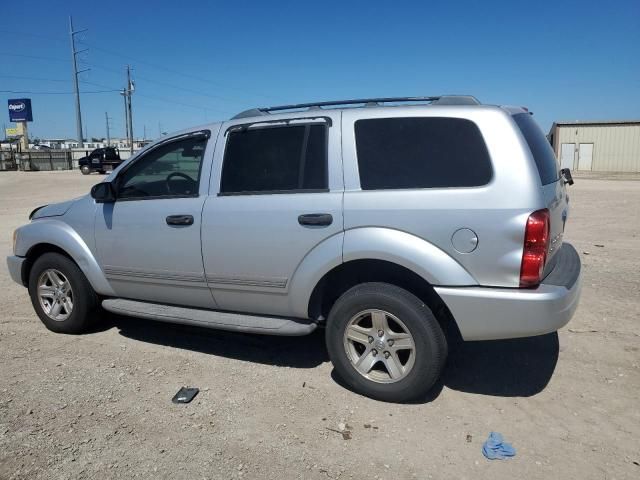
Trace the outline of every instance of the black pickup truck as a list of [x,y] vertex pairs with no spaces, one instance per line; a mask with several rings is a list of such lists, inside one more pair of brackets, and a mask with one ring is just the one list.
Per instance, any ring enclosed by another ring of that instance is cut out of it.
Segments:
[[89,154],[79,159],[78,164],[82,174],[88,175],[93,172],[105,173],[109,170],[113,170],[122,163],[118,149],[114,147],[106,147],[104,148],[98,148],[94,150]]

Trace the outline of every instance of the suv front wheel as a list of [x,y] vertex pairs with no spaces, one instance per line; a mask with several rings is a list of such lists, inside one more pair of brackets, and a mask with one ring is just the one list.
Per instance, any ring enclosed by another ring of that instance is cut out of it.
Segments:
[[394,285],[382,283],[366,283],[355,286],[342,295],[333,306],[327,320],[326,341],[329,355],[339,376],[354,390],[369,397],[385,401],[398,402],[412,400],[426,395],[440,375],[445,363],[447,354],[447,344],[445,336],[436,319],[427,305],[411,293]]
[[48,329],[55,332],[76,334],[85,331],[89,326],[93,317],[97,315],[98,300],[95,292],[82,272],[72,260],[60,253],[46,253],[35,260],[30,272],[28,287],[31,300],[34,308],[39,317]]

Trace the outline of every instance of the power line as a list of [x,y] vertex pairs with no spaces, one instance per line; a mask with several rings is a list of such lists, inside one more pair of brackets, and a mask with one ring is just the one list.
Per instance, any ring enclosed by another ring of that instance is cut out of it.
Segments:
[[[227,110],[222,110],[214,108],[191,105],[186,103],[175,100],[141,93],[137,92],[137,95],[162,101],[174,104],[181,104],[184,106],[201,110],[205,108],[208,110],[226,114],[231,113]],[[177,86],[167,84],[136,75],[136,79],[140,79],[144,81],[155,83],[180,90],[218,99],[223,99],[223,97],[218,97],[202,93],[195,90],[187,89]],[[81,80],[81,83],[89,84],[95,86],[103,88],[111,88],[104,85],[90,81]],[[109,71],[116,71],[92,64],[90,66]]]
[[15,35],[19,37],[27,36],[44,39],[49,40],[57,41],[62,43],[66,43],[66,39],[62,37],[47,36],[39,34],[35,34],[30,32],[21,31],[23,32],[7,30],[3,29],[4,30],[0,30],[0,34],[8,34]]
[[[27,91],[4,90],[0,90],[0,93],[22,94],[45,95],[74,95],[76,92],[49,92]],[[118,92],[121,90],[102,90],[100,91],[82,91],[83,94],[97,94]]]
[[[125,55],[84,42],[84,44],[95,50],[104,52],[110,55],[129,59],[138,64],[146,65],[150,67],[170,73],[199,81],[205,83],[213,85],[217,85],[223,88],[229,88],[241,92],[246,96],[246,92],[242,89],[236,87],[224,85],[224,84],[197,76],[179,71],[170,69],[164,66],[154,64],[150,62],[134,58],[129,55]],[[259,94],[249,94],[254,97],[261,97],[267,99],[274,100],[275,98],[267,95]]]
[[[116,52],[89,44],[77,38],[84,45],[91,46],[91,48],[114,56],[131,59],[138,63],[152,68],[199,81],[211,85],[218,85],[224,88],[231,88],[247,95],[244,90],[232,87],[227,87],[223,84],[190,74],[172,69]],[[83,72],[77,70],[76,62],[81,59],[76,58],[79,51],[76,51],[73,42],[75,35],[82,32],[74,32],[71,26],[70,33],[72,40],[72,56],[75,77],[74,85],[78,82],[96,86],[105,90],[85,91],[81,93],[94,94],[121,92],[121,89],[116,89],[88,81],[80,80],[77,75]],[[170,104],[174,106],[180,106],[206,112],[217,112],[229,115],[229,111],[199,105],[195,105],[176,100],[153,95],[137,93],[139,96],[153,100]],[[144,81],[168,88],[188,92],[201,96],[224,101],[233,102],[237,101],[218,95],[209,94],[195,89],[191,89],[145,77],[137,77]],[[0,91],[1,93],[43,95],[63,95],[74,94],[78,97],[78,89],[74,87],[74,92],[17,90]],[[60,58],[2,52],[0,55],[53,62],[67,63],[67,61]],[[4,76],[10,78],[44,81],[64,82],[64,80],[29,77],[11,76]],[[101,65],[96,65],[92,62],[91,66],[121,75],[120,71]],[[37,34],[29,34],[30,36],[49,40],[62,41],[62,38],[55,38]],[[18,34],[19,33],[0,29],[0,33]],[[256,97],[272,98],[265,95],[250,95]]]
[[170,99],[165,98],[152,95],[144,94],[139,93],[141,92],[136,92],[138,96],[154,100],[165,102],[167,103],[181,105],[187,107],[196,109],[201,111],[206,110],[214,112],[223,113],[227,114],[231,112],[203,106],[198,106]]
[[[207,97],[218,100],[222,100],[228,102],[236,102],[236,100],[217,95],[213,95],[205,93],[201,91],[171,84],[155,80],[135,74],[135,78],[141,80],[170,88],[181,91],[193,93],[197,95]],[[110,72],[120,74],[120,72],[114,69],[109,68],[104,66],[93,63],[88,64],[93,68]],[[83,81],[83,83],[91,83],[87,81]],[[98,84],[93,83],[91,84],[98,86]],[[199,107],[193,107],[196,108],[201,108]]]
[[[168,72],[197,80],[206,83],[236,90],[246,94],[242,89],[200,77],[190,74],[170,69],[166,67],[132,57],[131,56],[100,47],[94,45],[80,39],[79,42],[84,44],[95,50],[103,52],[113,56],[127,58],[141,64]],[[60,42],[67,42],[61,37],[44,35],[27,32],[21,32],[2,29],[0,33],[23,36],[27,36]],[[144,80],[177,89],[184,90],[184,88],[148,79]],[[49,58],[15,54],[5,54],[7,55],[41,59],[44,60],[49,60]],[[205,94],[198,92],[202,95],[225,100],[236,101],[224,97]],[[97,66],[105,70],[120,74],[121,72],[101,66]],[[268,99],[273,99],[275,98],[267,95],[257,94],[256,96],[262,97]],[[58,59],[51,59],[51,60],[67,62],[66,60]]]
[[19,79],[28,80],[42,81],[57,82],[68,82],[68,80],[58,79],[54,79],[38,77],[21,76],[11,75],[0,75],[0,77],[5,78]]
[[95,68],[113,73],[120,75],[121,75],[122,72],[113,68],[106,67],[102,65],[96,64],[92,62],[88,64],[90,67]]
[[60,62],[66,63],[69,61],[54,57],[46,57],[30,55],[11,53],[0,52],[0,55],[15,57],[35,59],[47,61]]
[[[137,62],[151,67],[188,78],[194,79],[204,83],[221,86],[223,88],[230,88],[241,92],[245,95],[247,95],[246,91],[233,87],[227,87],[223,84],[185,73],[177,71],[153,64],[145,61],[133,59]],[[154,80],[144,77],[137,77],[143,80],[183,91],[188,91],[199,95],[226,101],[235,102],[235,100],[218,95],[211,95],[194,89],[190,89]],[[46,61],[67,63],[67,60],[54,57],[45,57],[39,56],[0,52],[0,55],[22,58],[26,58]],[[105,52],[111,55],[127,58],[133,58],[129,56],[116,53],[102,48],[87,44],[96,50]],[[93,63],[87,64],[92,67],[118,74],[122,74],[120,71]],[[274,97],[258,94],[249,94],[249,96],[266,98],[270,99],[274,99]]]
[[[201,111],[204,110],[226,114],[230,114],[233,113],[227,110],[222,110],[214,108],[207,106],[199,106],[187,103],[182,102],[174,99],[171,99],[154,95],[144,94],[140,93],[138,89],[135,95],[153,100],[159,101],[167,103],[174,105],[179,105],[190,108],[196,109]],[[85,81],[81,80],[81,83],[90,85],[102,88],[112,88],[102,84],[89,81]],[[123,90],[119,89],[115,91],[121,92]]]
[[121,89],[114,89],[114,88],[110,86],[106,86],[102,84],[97,83],[90,81],[84,80],[80,80],[81,83],[90,85],[102,88],[109,89],[113,91],[121,91]]
[[186,88],[182,86],[173,85],[171,84],[143,77],[136,75],[136,79],[142,80],[178,90],[193,93],[198,95],[229,102],[235,102],[237,101],[221,96],[208,94],[198,90]]

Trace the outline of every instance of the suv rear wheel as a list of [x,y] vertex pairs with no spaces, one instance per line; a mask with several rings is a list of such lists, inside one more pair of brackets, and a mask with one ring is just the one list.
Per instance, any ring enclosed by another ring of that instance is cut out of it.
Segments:
[[332,307],[327,323],[326,341],[329,354],[338,374],[352,389],[367,396],[384,401],[402,402],[424,396],[432,387],[440,375],[446,360],[447,346],[445,335],[428,306],[414,295],[396,286],[383,283],[366,283],[355,286],[342,295]]
[[75,263],[67,257],[58,253],[46,253],[37,259],[30,271],[28,288],[33,306],[40,319],[48,329],[55,332],[76,334],[85,331],[90,324],[93,316],[97,314],[98,299],[87,279]]

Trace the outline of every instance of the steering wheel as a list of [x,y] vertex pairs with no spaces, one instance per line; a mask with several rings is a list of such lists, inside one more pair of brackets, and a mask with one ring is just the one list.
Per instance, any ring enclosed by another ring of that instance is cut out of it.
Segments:
[[[169,194],[182,194],[186,192],[176,192],[172,191],[171,184],[171,179],[179,177],[185,179],[191,183],[191,187],[195,186],[196,181],[186,174],[181,172],[173,172],[168,175],[166,179],[166,187]],[[194,193],[191,191],[186,191],[187,194]]]
[[119,196],[122,196],[123,198],[134,197],[139,197],[137,196],[145,197],[150,195],[149,193],[141,189],[135,185],[129,185],[131,186],[126,186],[122,188],[119,192]]

